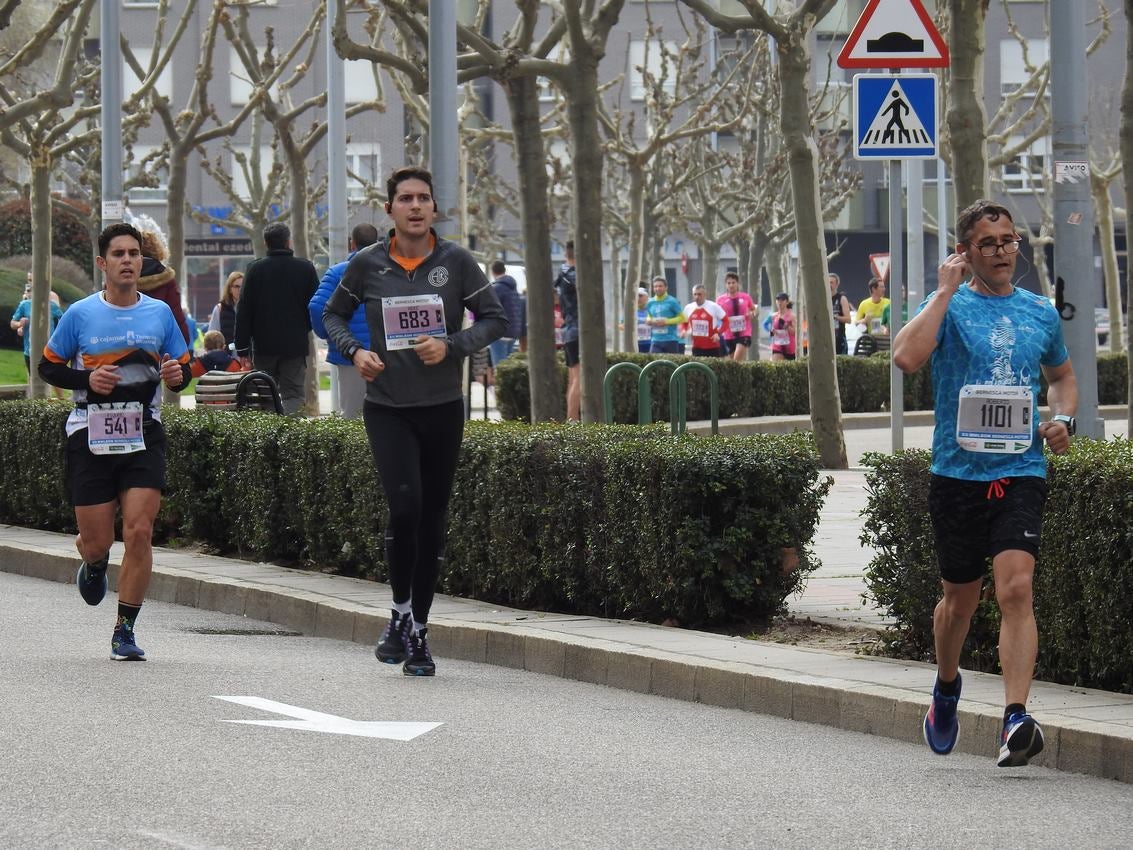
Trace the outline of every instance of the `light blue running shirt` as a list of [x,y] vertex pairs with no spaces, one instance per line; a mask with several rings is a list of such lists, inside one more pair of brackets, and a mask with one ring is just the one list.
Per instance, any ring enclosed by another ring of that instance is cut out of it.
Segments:
[[[1037,401],[1040,388],[1041,366],[1057,367],[1068,359],[1058,314],[1048,299],[1017,287],[1011,296],[1001,297],[980,294],[965,284],[954,294],[937,335],[937,346],[931,358],[936,424],[934,432],[931,470],[936,475],[975,481],[989,481],[1005,477],[1029,476],[1046,477],[1047,464],[1037,430],[1040,420]],[[962,386],[971,385],[1030,386],[1035,403],[1032,408],[1032,444],[1022,454],[1000,454],[969,451],[960,447],[956,440],[958,402]],[[918,313],[937,295],[934,291],[918,308]]]

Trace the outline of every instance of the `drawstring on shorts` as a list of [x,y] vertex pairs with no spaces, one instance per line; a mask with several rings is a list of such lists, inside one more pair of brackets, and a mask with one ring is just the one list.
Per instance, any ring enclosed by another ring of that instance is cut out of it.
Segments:
[[987,500],[998,499],[1002,499],[1005,494],[1005,487],[1010,484],[1010,478],[1002,478],[991,481],[988,487],[986,496]]

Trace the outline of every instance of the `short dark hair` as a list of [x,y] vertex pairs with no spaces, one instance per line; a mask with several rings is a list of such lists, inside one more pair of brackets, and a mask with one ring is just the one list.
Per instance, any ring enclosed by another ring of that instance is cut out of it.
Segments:
[[427,184],[431,195],[434,195],[433,177],[430,171],[420,166],[406,166],[395,170],[387,180],[387,202],[392,203],[397,192],[398,184],[411,179],[418,179]]
[[99,234],[98,241],[99,256],[105,258],[110,244],[114,238],[121,236],[128,236],[134,238],[138,243],[140,251],[142,242],[142,238],[138,230],[131,225],[126,223],[116,223],[108,226]]
[[967,242],[976,223],[983,218],[987,218],[994,222],[1002,216],[1006,217],[1013,223],[1013,217],[1010,211],[1002,205],[987,199],[978,199],[960,212],[957,221],[957,241],[963,243]]
[[565,244],[565,253],[567,257],[572,258],[574,257],[575,245],[573,240],[568,240]]
[[490,268],[492,273],[498,275],[502,275],[506,273],[506,265],[502,260],[498,260],[493,261]]
[[871,277],[868,283],[868,288],[871,293],[880,286],[883,285],[883,281],[877,277]]
[[266,247],[270,250],[278,250],[288,248],[288,243],[291,238],[291,232],[288,226],[282,222],[274,222],[267,225],[262,232]]
[[377,229],[374,225],[367,223],[362,223],[355,226],[352,230],[351,235],[351,239],[356,250],[366,247],[375,243],[378,239],[379,235]]
[[737,272],[733,271],[727,271],[724,276],[725,282],[729,279],[735,279],[739,283],[739,276]]

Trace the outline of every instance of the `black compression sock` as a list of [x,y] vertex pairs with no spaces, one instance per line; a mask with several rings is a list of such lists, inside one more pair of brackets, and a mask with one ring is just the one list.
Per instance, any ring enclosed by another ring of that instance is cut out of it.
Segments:
[[117,624],[127,624],[132,628],[135,621],[140,612],[141,605],[130,605],[126,603],[119,602]]
[[1006,706],[1004,713],[1004,723],[1006,723],[1009,717],[1013,714],[1023,714],[1027,712],[1024,704],[1013,703]]
[[958,696],[959,692],[959,676],[949,682],[945,682],[940,679],[938,674],[937,685],[937,690],[942,696],[951,697]]

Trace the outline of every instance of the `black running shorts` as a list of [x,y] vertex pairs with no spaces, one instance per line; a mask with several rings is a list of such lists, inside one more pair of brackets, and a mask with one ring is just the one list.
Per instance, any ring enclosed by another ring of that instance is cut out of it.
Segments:
[[928,498],[928,504],[934,532],[940,573],[943,580],[954,583],[966,583],[982,579],[986,572],[988,561],[1003,551],[1020,550],[1038,557],[1043,511],[1048,491],[1047,481],[1038,477],[1019,477],[992,482],[964,480],[932,475]]
[[563,348],[566,366],[571,368],[579,364],[580,360],[579,347],[580,344],[578,339],[564,342]]
[[740,344],[746,348],[751,348],[752,338],[749,336],[739,336],[725,340],[729,353],[733,353]]
[[166,440],[161,422],[149,421],[144,424],[143,433],[146,450],[123,455],[93,455],[88,446],[88,433],[85,428],[68,437],[65,460],[65,482],[71,505],[75,507],[103,504],[116,500],[121,492],[133,488],[157,489],[164,492],[166,460]]

